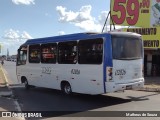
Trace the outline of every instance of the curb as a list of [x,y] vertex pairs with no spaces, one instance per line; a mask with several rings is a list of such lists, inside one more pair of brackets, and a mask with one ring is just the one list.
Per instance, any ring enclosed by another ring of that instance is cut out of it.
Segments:
[[12,97],[13,95],[13,94],[9,86],[7,77],[6,76],[4,72],[4,70],[2,66],[0,66],[1,72],[2,70],[2,76],[3,74],[4,78],[2,81],[5,83],[2,83],[0,87],[4,89],[4,90],[0,92],[0,96],[3,97]]
[[4,76],[5,80],[3,80],[5,85],[10,89],[9,87],[8,80],[4,72],[4,70],[2,66],[0,66],[1,71],[2,69],[2,73]]
[[[0,69],[2,70],[2,74],[4,75],[5,80],[3,80],[4,82],[4,87],[7,87],[8,91],[6,91],[0,92],[0,97],[9,97],[13,98],[14,96],[12,91],[8,83],[8,80],[6,75],[5,74],[3,67],[0,65]],[[21,108],[17,100],[13,99],[15,100],[13,101],[15,105],[17,110],[20,112],[22,112]],[[23,117],[17,117],[17,119],[21,120],[25,120],[25,118]]]
[[146,87],[139,89],[136,91],[140,91],[153,92],[160,92],[160,88],[155,88]]

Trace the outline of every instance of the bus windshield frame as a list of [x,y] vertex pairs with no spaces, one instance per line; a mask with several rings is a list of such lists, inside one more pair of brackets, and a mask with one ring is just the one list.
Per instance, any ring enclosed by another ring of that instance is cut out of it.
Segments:
[[123,36],[112,35],[112,53],[113,59],[120,60],[131,60],[142,59],[143,57],[143,42],[141,38],[142,37],[125,36],[121,35]]

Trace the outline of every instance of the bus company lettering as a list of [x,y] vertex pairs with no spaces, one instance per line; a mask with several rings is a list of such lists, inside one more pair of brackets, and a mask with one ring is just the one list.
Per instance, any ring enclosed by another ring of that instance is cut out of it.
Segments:
[[79,75],[80,74],[80,70],[76,69],[72,69],[71,72],[71,74],[75,74]]
[[119,69],[121,70],[116,70],[115,73],[116,77],[118,75],[125,75],[126,74],[126,70],[124,69]]

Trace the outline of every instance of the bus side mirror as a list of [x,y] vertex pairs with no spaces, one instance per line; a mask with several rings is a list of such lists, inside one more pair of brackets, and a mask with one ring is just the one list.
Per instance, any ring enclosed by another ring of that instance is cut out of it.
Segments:
[[17,53],[16,64],[18,67],[19,63],[18,65],[19,59],[20,48],[19,50],[18,48]]

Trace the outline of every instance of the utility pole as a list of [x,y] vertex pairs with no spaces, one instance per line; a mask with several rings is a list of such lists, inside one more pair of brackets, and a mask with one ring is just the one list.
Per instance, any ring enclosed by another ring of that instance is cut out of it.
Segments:
[[7,59],[9,56],[9,51],[7,47]]
[[0,45],[0,54],[1,52],[1,43]]

